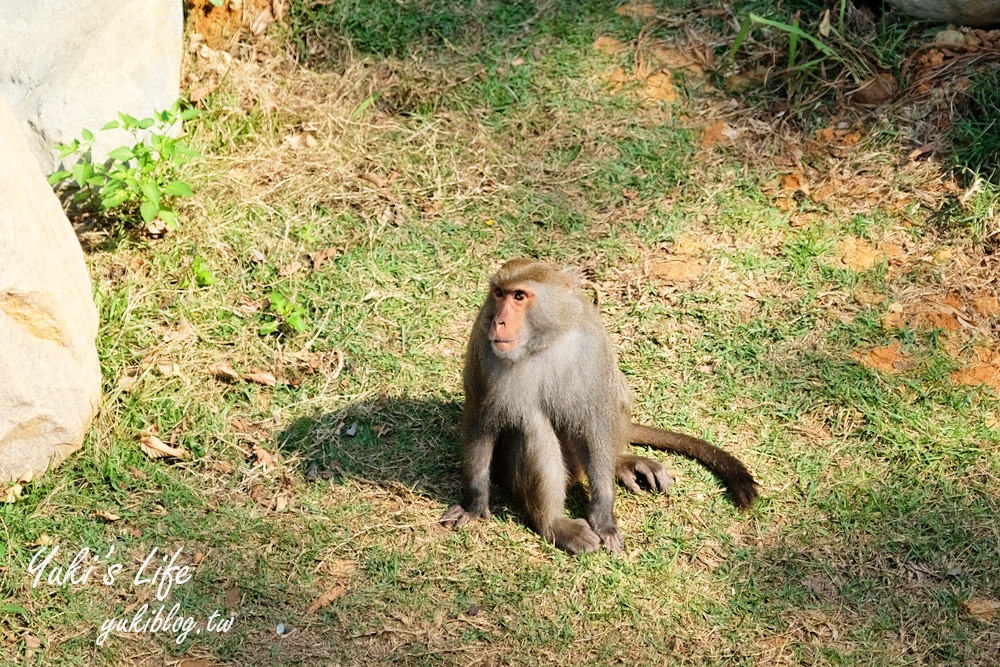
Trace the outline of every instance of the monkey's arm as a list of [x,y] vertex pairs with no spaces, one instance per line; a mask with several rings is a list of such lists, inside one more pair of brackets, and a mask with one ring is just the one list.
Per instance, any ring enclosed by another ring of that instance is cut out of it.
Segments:
[[463,454],[463,487],[461,504],[453,506],[442,515],[440,522],[444,525],[457,528],[471,520],[490,517],[489,510],[490,469],[496,440],[496,434],[474,428],[466,423],[465,442]]

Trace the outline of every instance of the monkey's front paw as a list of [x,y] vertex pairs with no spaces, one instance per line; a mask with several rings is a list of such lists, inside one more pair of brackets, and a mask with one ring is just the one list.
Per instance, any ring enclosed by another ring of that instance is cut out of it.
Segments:
[[589,524],[605,546],[609,552],[618,552],[622,550],[624,545],[623,539],[615,521],[613,517],[606,517],[600,518],[592,515],[588,520]]
[[489,518],[490,514],[488,509],[470,511],[465,509],[462,505],[454,505],[445,512],[439,520],[442,525],[456,529],[472,520]]
[[554,521],[546,536],[557,547],[572,554],[589,553],[599,550],[601,542],[600,536],[592,530],[586,520],[582,519],[573,520],[563,517]]
[[636,456],[622,456],[617,463],[616,470],[618,480],[624,487],[633,492],[637,493],[646,489],[659,492],[666,492],[671,484],[672,479],[664,467],[658,462],[647,458]]
[[604,532],[597,532],[601,540],[605,547],[609,552],[616,553],[622,551],[624,546],[624,542],[620,532],[616,526],[614,529]]

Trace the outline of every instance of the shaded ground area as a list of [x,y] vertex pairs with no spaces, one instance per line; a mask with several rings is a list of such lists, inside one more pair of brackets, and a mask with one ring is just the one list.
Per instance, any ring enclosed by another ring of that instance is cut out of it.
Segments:
[[[243,3],[239,12],[193,2],[186,82],[203,115],[185,129],[203,157],[189,166],[196,197],[179,205],[181,228],[155,240],[136,229],[96,231],[84,239],[100,312],[105,405],[83,453],[0,508],[0,590],[4,599],[0,646],[18,664],[652,664],[992,664],[1000,648],[1000,539],[996,519],[1000,503],[1000,348],[994,131],[981,112],[994,106],[996,41],[988,32],[956,31],[960,37],[846,5],[844,19],[815,3],[738,2],[730,9],[696,3],[380,1]],[[662,457],[678,479],[668,496],[620,495],[617,506],[626,552],[571,558],[547,546],[498,501],[493,520],[450,533],[436,519],[457,498],[461,359],[464,342],[491,269],[518,254],[580,265],[598,297],[643,421],[704,436],[742,458],[762,483],[761,504],[740,515],[708,472],[685,458]],[[115,551],[132,572],[154,547],[179,556],[195,575],[168,599],[199,620],[219,609],[236,620],[228,634],[117,633],[95,646],[102,620],[131,614],[154,599],[149,588],[130,583],[31,586],[31,556],[52,545]],[[757,23],[731,51],[750,13],[793,25],[827,44],[833,56],[801,37],[793,58],[789,29]],[[151,459],[145,451],[154,436],[186,457]],[[895,90],[858,100],[878,74],[892,76]]]

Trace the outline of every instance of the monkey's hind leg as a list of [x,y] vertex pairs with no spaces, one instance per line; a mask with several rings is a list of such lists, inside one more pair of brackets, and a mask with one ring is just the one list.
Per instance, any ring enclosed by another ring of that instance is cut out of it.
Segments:
[[672,483],[672,478],[661,463],[648,458],[627,454],[620,454],[616,461],[616,476],[619,483],[631,492],[638,493],[646,490],[658,492],[666,492]]
[[548,421],[539,419],[536,423],[531,425],[526,433],[513,436],[505,449],[510,457],[509,465],[512,494],[521,505],[531,526],[545,538],[559,548],[573,554],[596,551],[600,548],[601,540],[585,519],[569,519],[564,515],[567,477],[567,473],[557,437]]

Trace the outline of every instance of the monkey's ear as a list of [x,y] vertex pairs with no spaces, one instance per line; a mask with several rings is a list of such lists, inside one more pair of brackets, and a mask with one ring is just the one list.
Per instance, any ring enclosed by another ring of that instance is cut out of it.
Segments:
[[574,290],[580,289],[582,280],[582,271],[577,267],[566,267],[561,270],[560,274],[569,289]]

